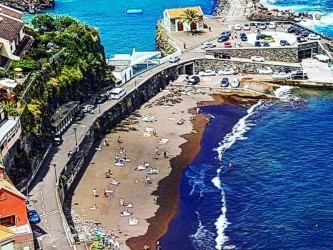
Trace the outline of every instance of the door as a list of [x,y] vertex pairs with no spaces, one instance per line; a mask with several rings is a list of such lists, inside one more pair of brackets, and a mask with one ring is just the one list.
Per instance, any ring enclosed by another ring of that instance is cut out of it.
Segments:
[[177,24],[177,31],[183,31],[184,29],[183,23],[179,22]]
[[197,23],[196,22],[192,22],[191,25],[191,32],[193,30],[197,30]]

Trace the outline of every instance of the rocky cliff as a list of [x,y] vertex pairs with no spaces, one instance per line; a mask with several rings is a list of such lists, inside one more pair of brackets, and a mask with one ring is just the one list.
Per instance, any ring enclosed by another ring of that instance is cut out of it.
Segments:
[[247,17],[249,20],[254,21],[292,21],[296,19],[294,18],[302,18],[300,19],[307,18],[312,19],[312,15],[306,12],[301,12],[299,13],[293,12],[290,10],[276,10],[278,9],[269,10],[260,3],[260,0],[252,0],[253,2],[253,8],[251,12]]
[[31,13],[35,13],[40,12],[40,10],[44,8],[53,7],[54,5],[54,0],[0,0],[0,3],[16,9],[22,11]]

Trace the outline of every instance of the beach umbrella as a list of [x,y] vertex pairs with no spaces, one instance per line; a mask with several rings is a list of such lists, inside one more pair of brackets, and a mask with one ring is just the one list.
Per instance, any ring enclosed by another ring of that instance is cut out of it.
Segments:
[[24,70],[21,68],[14,68],[14,71],[17,72],[22,72]]

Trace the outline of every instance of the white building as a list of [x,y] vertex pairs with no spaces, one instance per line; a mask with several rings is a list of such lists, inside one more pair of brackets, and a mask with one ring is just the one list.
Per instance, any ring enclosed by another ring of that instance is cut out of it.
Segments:
[[14,9],[8,7],[4,5],[0,4],[0,67],[4,68],[8,68],[10,64],[11,60],[19,60],[24,57],[25,53],[30,47],[34,39],[24,33],[24,22],[22,21],[23,13]]
[[131,54],[115,54],[113,58],[107,60],[107,64],[114,67],[113,72],[116,79],[121,82],[124,83],[128,81],[136,75],[140,74],[148,69],[159,65],[159,60],[158,60],[161,56],[161,52],[157,51],[151,52],[137,52],[134,48]]
[[195,30],[198,31],[203,29],[204,28],[203,23],[202,21],[189,23],[180,21],[182,16],[183,16],[185,11],[189,9],[195,11],[198,16],[203,18],[203,14],[202,10],[200,6],[193,6],[195,7],[177,8],[169,9],[165,9],[163,13],[163,18],[162,23],[165,28],[170,32],[174,32],[191,31]]

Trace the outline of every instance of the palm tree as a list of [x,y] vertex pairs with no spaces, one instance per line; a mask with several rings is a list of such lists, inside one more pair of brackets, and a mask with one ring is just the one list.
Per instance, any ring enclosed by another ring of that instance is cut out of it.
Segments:
[[198,23],[203,21],[203,17],[200,15],[198,15],[196,10],[186,9],[182,15],[181,16],[181,21],[179,22],[186,23],[187,23],[191,25],[193,23]]

